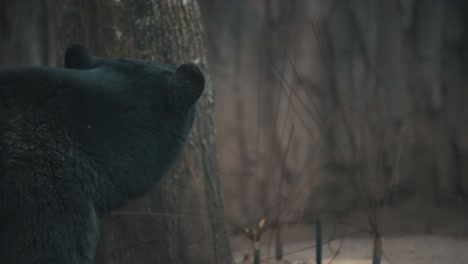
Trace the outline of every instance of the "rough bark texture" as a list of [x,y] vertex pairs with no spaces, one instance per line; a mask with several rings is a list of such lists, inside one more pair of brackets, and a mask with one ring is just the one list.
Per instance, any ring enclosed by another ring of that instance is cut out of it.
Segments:
[[[218,181],[213,122],[214,92],[208,77],[203,97],[199,101],[197,118],[182,156],[169,175],[149,194],[137,201],[132,202],[125,208],[106,217],[102,225],[101,239],[96,256],[96,263],[230,263],[231,257],[228,239],[222,216],[223,206]],[[91,1],[67,0],[56,2],[58,47],[58,51],[63,52],[68,44],[75,41],[85,43],[97,56],[105,56],[137,58],[178,65],[185,62],[196,62],[207,76],[207,65],[198,5],[195,0],[133,1],[121,1],[103,0]]]

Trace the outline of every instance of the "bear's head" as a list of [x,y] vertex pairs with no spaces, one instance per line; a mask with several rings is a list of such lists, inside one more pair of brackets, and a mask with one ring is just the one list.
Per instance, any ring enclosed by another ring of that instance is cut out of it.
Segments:
[[[162,126],[167,123],[176,123],[183,124],[187,119],[191,125],[194,115],[194,106],[204,90],[204,76],[195,64],[183,64],[177,68],[171,65],[164,64],[141,60],[131,60],[119,58],[103,58],[94,56],[86,47],[80,44],[72,44],[65,53],[65,65],[67,69],[79,70],[75,74],[76,78],[72,78],[74,89],[69,89],[68,103],[77,106],[69,111],[70,117],[76,123],[90,127],[104,124],[117,129],[126,122],[131,123],[138,120],[139,126],[143,120],[153,125]],[[113,126],[111,122],[116,122],[118,126]]]
[[[204,87],[204,77],[196,65],[190,63],[181,65],[177,68],[171,65],[157,63],[141,60],[131,60],[119,58],[102,58],[94,56],[86,47],[80,44],[73,44],[65,51],[65,68],[72,69],[89,70],[98,69],[106,71],[108,75],[101,74],[103,78],[113,76],[117,78],[121,81],[130,81],[131,83],[126,88],[135,91],[139,89],[142,93],[145,89],[148,94],[155,94],[167,103],[169,108],[173,107],[176,110],[186,110],[192,107],[201,95]],[[160,97],[165,95],[165,98]]]
[[65,122],[70,132],[91,159],[101,167],[106,169],[106,173],[114,172],[112,177],[121,179],[130,175],[138,176],[144,181],[150,177],[144,175],[150,174],[160,178],[180,152],[187,138],[195,116],[195,104],[203,92],[205,80],[201,72],[195,64],[184,64],[178,67],[147,61],[116,58],[103,58],[95,56],[82,44],[74,44],[68,48],[65,54],[66,77],[62,79],[65,93],[54,103],[59,112],[59,118]]

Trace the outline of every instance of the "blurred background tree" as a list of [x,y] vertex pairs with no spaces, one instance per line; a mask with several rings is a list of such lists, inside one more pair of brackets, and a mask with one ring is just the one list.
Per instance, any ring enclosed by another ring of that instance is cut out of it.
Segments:
[[28,66],[39,66],[46,65],[50,66],[55,64],[55,52],[54,47],[55,43],[54,26],[52,18],[53,16],[53,6],[50,0],[40,0],[36,1],[32,0],[8,0],[0,2],[0,68]]
[[[202,16],[208,32],[209,56],[212,60],[214,83],[218,90],[216,99],[219,103],[216,113],[222,179],[228,211],[235,219],[256,218],[254,212],[271,209],[257,199],[258,193],[277,192],[265,190],[265,183],[285,179],[291,193],[297,193],[297,183],[308,182],[307,211],[314,211],[320,208],[353,209],[359,203],[353,183],[362,185],[364,180],[373,198],[384,199],[387,190],[392,189],[388,202],[400,202],[416,199],[431,204],[458,204],[465,201],[468,188],[468,165],[467,125],[463,121],[468,113],[466,99],[468,48],[467,18],[463,15],[468,9],[468,5],[460,1],[425,0],[421,1],[301,1],[227,1],[201,0],[202,13],[227,15]],[[291,147],[283,172],[272,168],[281,162],[285,150],[289,128],[295,126]],[[358,171],[348,131],[356,147],[365,178]],[[335,97],[339,98],[351,131],[346,130]],[[249,195],[238,198],[239,185],[244,186]],[[357,186],[360,192],[364,191],[362,186]]]

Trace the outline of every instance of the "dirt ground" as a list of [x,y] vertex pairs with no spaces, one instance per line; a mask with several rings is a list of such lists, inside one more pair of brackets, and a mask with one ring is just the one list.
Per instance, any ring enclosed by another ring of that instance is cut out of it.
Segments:
[[[468,208],[464,206],[426,206],[417,202],[395,209],[386,209],[381,221],[383,240],[383,249],[384,257],[381,263],[436,264],[457,264],[468,263]],[[324,220],[323,237],[324,242],[328,242],[323,245],[323,263],[344,264],[350,264],[371,263],[371,256],[373,249],[373,243],[370,234],[358,231],[366,228],[365,214],[360,211],[336,221]],[[288,226],[283,229],[284,253],[284,262],[274,262],[274,244],[268,233],[263,236],[261,241],[262,247],[261,254],[263,259],[262,263],[290,263],[301,264],[315,263],[315,227],[313,223]],[[241,235],[232,238],[232,245],[235,259],[235,263],[242,263],[242,259],[245,254],[251,254],[251,243]]]
[[[468,263],[468,240],[447,237],[429,236],[411,236],[409,237],[395,237],[384,240],[384,258],[382,263],[415,264],[431,264],[448,263],[446,264]],[[332,250],[327,245],[323,249],[323,263],[344,264],[367,264],[371,263],[372,244],[370,239],[348,238],[343,241],[339,254],[334,259],[333,257],[341,241],[331,243]],[[315,263],[315,253],[313,248],[305,250],[302,249],[310,247],[310,244],[304,243],[292,243],[285,246],[285,252],[292,252],[297,250],[301,252],[289,254],[284,258],[288,261],[278,262],[272,260],[264,263],[290,263],[303,264]],[[237,256],[238,262],[241,256]]]

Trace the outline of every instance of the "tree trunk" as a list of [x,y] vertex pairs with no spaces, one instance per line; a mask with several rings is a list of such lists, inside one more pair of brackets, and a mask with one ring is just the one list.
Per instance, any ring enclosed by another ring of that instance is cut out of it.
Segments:
[[207,71],[207,65],[198,5],[194,0],[179,1],[175,0],[118,1],[108,0],[84,1],[76,0],[56,1],[58,47],[59,57],[63,59],[63,53],[67,45],[72,42],[83,42],[98,56],[129,57],[178,65],[185,62],[196,62],[204,72],[207,82],[204,95],[198,102],[198,111],[196,121],[182,155],[170,174],[147,195],[105,218],[101,228],[101,238],[96,255],[96,263],[231,263],[230,248],[223,219],[223,205],[219,187],[213,125],[214,93]]
[[50,0],[15,0],[0,1],[0,68],[13,67],[36,66],[51,66],[55,64],[55,57],[53,43],[54,36],[52,15],[53,9]]
[[[405,1],[390,1],[334,1],[324,19],[323,27],[330,54],[330,64],[339,95],[345,103],[344,107],[355,132],[354,137],[367,179],[355,179],[358,185],[369,184],[371,195],[379,193],[389,187],[389,182],[402,183],[403,189],[416,197],[435,202],[448,201],[453,202],[459,199],[466,199],[467,180],[460,163],[467,157],[466,136],[462,136],[467,127],[462,121],[467,109],[461,98],[467,98],[462,88],[466,83],[465,66],[468,60],[466,55],[467,31],[463,26],[466,22],[465,14],[468,6],[460,1],[450,2],[439,0]],[[336,166],[345,168],[348,175],[355,163],[351,158],[353,154],[348,148],[348,136],[342,126],[342,120],[336,119],[333,133],[344,154],[344,159],[337,162]],[[394,172],[399,145],[402,149],[399,169]],[[336,110],[336,106],[323,111],[330,116]],[[336,96],[330,91],[329,97]]]

